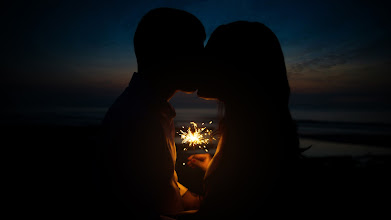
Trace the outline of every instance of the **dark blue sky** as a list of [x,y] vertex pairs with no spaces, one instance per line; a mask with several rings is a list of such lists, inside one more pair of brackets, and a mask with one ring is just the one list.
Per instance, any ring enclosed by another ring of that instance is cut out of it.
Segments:
[[[176,1],[143,1],[41,1],[26,3],[22,1],[2,6],[4,12],[2,22],[4,33],[2,37],[2,58],[5,64],[2,68],[2,93],[6,108],[19,109],[28,106],[45,106],[49,105],[68,106],[109,106],[127,85],[133,72],[137,71],[132,39],[137,24],[143,15],[151,9],[158,7],[171,7],[185,10],[197,16],[204,25],[208,37],[217,26],[239,20],[259,21],[265,24],[274,31],[280,41],[285,57],[292,93],[291,105],[295,107],[308,106],[331,108],[337,107],[368,108],[380,108],[391,107],[388,98],[391,93],[390,71],[391,63],[391,50],[390,6],[380,1],[258,1],[254,0],[236,1],[207,1],[186,0]],[[192,107],[195,96],[177,95],[173,101],[177,106]]]

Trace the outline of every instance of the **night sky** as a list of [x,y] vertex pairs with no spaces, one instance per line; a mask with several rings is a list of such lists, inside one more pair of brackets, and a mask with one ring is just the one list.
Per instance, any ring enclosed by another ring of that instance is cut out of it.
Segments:
[[[239,20],[257,21],[263,23],[273,31],[279,39],[283,50],[292,92],[291,107],[336,108],[391,109],[391,104],[387,99],[391,92],[390,70],[391,64],[391,27],[389,21],[391,20],[389,3],[374,0],[370,1],[260,1],[256,0],[234,1],[201,1],[191,0],[171,1],[167,0],[155,1],[32,1],[28,3],[21,1],[10,4],[2,4],[2,43],[1,96],[3,100],[3,111],[25,111],[31,108],[44,108],[48,106],[75,107],[108,107],[127,85],[133,72],[138,70],[133,48],[133,36],[138,22],[145,13],[156,7],[171,7],[186,10],[199,18],[204,25],[208,39],[213,30],[220,25]],[[195,97],[179,94],[173,100],[175,106],[192,108]]]

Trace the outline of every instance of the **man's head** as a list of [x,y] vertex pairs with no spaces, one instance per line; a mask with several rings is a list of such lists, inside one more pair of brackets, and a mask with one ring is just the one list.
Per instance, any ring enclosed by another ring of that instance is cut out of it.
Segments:
[[204,46],[204,41],[206,37],[204,28],[201,22],[193,15],[182,10],[167,8],[158,8],[150,11],[143,17],[139,23],[134,36],[134,47],[138,65],[138,71],[142,73],[151,80],[168,86],[175,90],[181,90],[190,92],[195,91],[195,86],[191,78],[198,73]]

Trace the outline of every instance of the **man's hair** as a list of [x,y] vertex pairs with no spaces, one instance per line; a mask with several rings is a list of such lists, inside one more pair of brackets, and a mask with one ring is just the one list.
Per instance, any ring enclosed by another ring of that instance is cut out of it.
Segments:
[[203,43],[206,37],[205,30],[201,22],[193,15],[185,11],[171,8],[158,8],[150,11],[142,18],[137,27],[134,37],[134,48],[138,64],[139,70],[165,61],[183,56],[190,56],[195,53],[194,48],[200,48],[197,42]]

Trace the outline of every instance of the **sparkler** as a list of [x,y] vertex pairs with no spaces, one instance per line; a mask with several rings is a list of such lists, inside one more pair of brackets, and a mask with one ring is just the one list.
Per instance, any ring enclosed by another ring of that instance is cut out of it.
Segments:
[[[197,124],[194,122],[190,122],[190,125],[186,131],[181,130],[177,133],[180,135],[183,144],[188,144],[189,147],[193,147],[194,149],[197,144],[200,149],[204,148],[207,153],[209,149],[206,149],[206,145],[212,140],[216,140],[210,135],[212,134],[212,130],[210,130],[205,127],[201,127],[199,128]],[[188,150],[185,146],[184,151]],[[210,121],[209,124],[212,124],[212,121]],[[205,126],[205,123],[200,124]],[[181,127],[184,128],[184,126]]]

